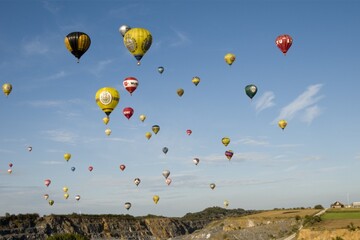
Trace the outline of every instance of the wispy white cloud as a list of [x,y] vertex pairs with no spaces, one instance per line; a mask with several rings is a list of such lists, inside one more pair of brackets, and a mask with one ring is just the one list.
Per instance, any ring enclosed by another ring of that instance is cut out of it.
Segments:
[[95,66],[91,68],[90,72],[97,76],[110,64],[114,61],[110,59],[106,60],[102,60],[98,62]]
[[310,85],[307,90],[301,94],[293,101],[289,104],[281,109],[279,116],[275,119],[274,119],[273,123],[276,123],[280,119],[285,119],[289,120],[295,117],[299,113],[301,112],[303,117],[300,119],[305,122],[310,123],[318,116],[319,116],[321,112],[319,108],[316,104],[324,97],[322,96],[317,96],[322,87],[322,84]]
[[47,131],[43,131],[43,134],[46,135],[46,138],[50,139],[50,140],[58,142],[74,144],[78,138],[79,137],[72,132],[64,130],[49,130]]
[[269,143],[265,138],[261,138],[257,139],[250,137],[247,137],[237,140],[234,141],[233,144],[238,144],[253,145],[260,146],[260,145],[264,146],[265,145],[269,145]]
[[49,49],[50,49],[45,42],[42,42],[39,37],[37,37],[34,39],[25,41],[23,44],[23,48],[25,53],[29,55],[42,55],[48,53]]
[[267,92],[266,92],[261,96],[259,97],[255,103],[255,109],[258,114],[260,112],[275,105],[274,101],[275,97],[274,93],[270,91]]
[[189,44],[191,42],[189,38],[185,33],[175,30],[174,31],[176,35],[176,36],[170,44],[171,47],[176,47],[181,46],[187,44]]
[[64,103],[63,101],[53,100],[34,100],[36,101],[31,101],[27,102],[27,104],[33,107],[58,107],[63,105]]
[[43,163],[41,164],[50,165],[57,165],[64,164],[64,161],[44,161],[40,163]]
[[44,0],[43,2],[42,0],[43,7],[48,11],[53,14],[55,14],[59,12],[61,8],[60,8],[58,4],[60,2],[56,2],[57,4],[55,5],[53,4],[49,1]]

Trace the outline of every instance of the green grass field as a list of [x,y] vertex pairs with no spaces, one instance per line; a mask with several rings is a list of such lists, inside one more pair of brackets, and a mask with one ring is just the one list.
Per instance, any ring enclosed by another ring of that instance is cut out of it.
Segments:
[[321,219],[324,220],[328,220],[347,219],[360,219],[360,209],[348,208],[344,208],[346,209],[331,209],[327,210],[327,212],[321,216]]

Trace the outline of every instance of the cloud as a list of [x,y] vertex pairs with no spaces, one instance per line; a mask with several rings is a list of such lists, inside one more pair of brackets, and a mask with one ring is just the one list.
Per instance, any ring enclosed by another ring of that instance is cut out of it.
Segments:
[[244,138],[234,141],[233,144],[238,144],[253,145],[257,146],[264,145],[269,145],[269,142],[264,139],[256,139],[249,137],[245,137],[247,138]]
[[55,165],[64,164],[64,162],[63,161],[59,162],[61,161],[45,161],[41,162],[42,164],[49,165]]
[[25,42],[23,45],[24,52],[29,55],[43,55],[49,52],[49,47],[43,42],[41,42],[39,37],[29,41],[25,41]]
[[301,112],[303,117],[300,120],[304,122],[311,123],[314,119],[320,115],[320,108],[316,104],[319,100],[323,98],[323,96],[316,96],[321,89],[323,84],[310,85],[307,90],[300,95],[293,101],[289,104],[281,109],[279,116],[275,119],[274,119],[273,123],[276,123],[280,119],[285,119],[289,120],[295,117],[297,113]]
[[75,143],[78,136],[77,136],[73,133],[69,131],[63,130],[47,130],[49,131],[45,131],[42,133],[48,136],[46,137],[53,141],[59,142],[66,143],[74,144]]
[[258,113],[264,110],[265,109],[269,108],[275,105],[275,103],[273,101],[275,97],[274,93],[272,92],[266,92],[259,98],[258,99],[255,104],[255,109],[257,113]]
[[54,14],[58,13],[61,8],[58,5],[58,3],[56,6],[49,1],[43,1],[42,3],[44,8],[51,13]]
[[100,61],[90,70],[94,75],[99,76],[100,74],[106,67],[107,66],[113,62],[113,60],[107,59],[109,60],[104,60]]
[[34,101],[31,101],[26,103],[33,107],[59,107],[63,105],[64,103],[63,101],[49,100],[38,100]]
[[191,42],[189,38],[182,32],[174,30],[175,34],[176,34],[176,38],[170,45],[171,47],[175,47],[187,44]]

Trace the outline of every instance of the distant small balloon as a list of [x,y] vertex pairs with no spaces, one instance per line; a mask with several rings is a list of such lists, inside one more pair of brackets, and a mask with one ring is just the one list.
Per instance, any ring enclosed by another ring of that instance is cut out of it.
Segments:
[[7,96],[11,93],[12,89],[12,85],[9,83],[5,83],[4,85],[3,83],[2,89],[4,94]]
[[109,116],[107,116],[103,118],[103,122],[105,123],[106,126],[108,124],[110,120]]
[[194,158],[193,161],[194,164],[197,165],[198,165],[200,160],[198,159],[200,158]]
[[10,163],[8,164],[10,168],[14,166],[12,165],[14,164]]
[[233,155],[234,154],[232,150],[227,150],[226,152],[225,150],[225,155],[229,161],[230,161]]
[[12,169],[11,168],[6,171],[10,174],[12,173]]
[[125,209],[129,210],[131,207],[131,203],[130,202],[126,202],[124,205]]
[[188,129],[189,130],[186,130],[187,135],[191,135],[192,134],[192,130]]
[[184,94],[184,90],[182,88],[178,88],[180,89],[177,89],[177,93],[179,97],[180,95],[180,97]]
[[153,125],[152,127],[152,131],[156,134],[159,132],[160,128],[160,126],[158,125]]
[[71,154],[69,153],[65,153],[64,155],[64,159],[67,161],[69,161],[71,157]]
[[211,189],[213,189],[217,186],[213,183],[211,183],[210,186]]
[[146,118],[147,117],[143,114],[139,116],[139,119],[143,122],[144,122]]
[[158,71],[161,75],[164,71],[164,67],[160,67],[162,66],[158,67]]
[[93,166],[89,166],[88,169],[90,172],[93,170]]
[[43,196],[46,201],[49,197],[49,195],[48,194],[44,194]]
[[80,199],[80,195],[76,195],[75,198],[78,202]]
[[108,136],[111,135],[112,131],[110,128],[108,128],[105,130],[105,134]]
[[122,36],[123,38],[127,31],[129,31],[131,28],[130,27],[126,25],[123,25],[119,27],[119,31]]
[[165,178],[165,179],[169,177],[170,173],[170,171],[168,170],[164,170],[162,173],[162,174]]
[[192,78],[192,82],[196,87],[200,82],[200,78],[196,76]]
[[51,184],[51,180],[50,179],[46,179],[45,181],[44,179],[44,182],[47,187]]
[[125,170],[126,166],[123,164],[120,165],[120,170],[123,171]]
[[139,178],[135,178],[134,181],[135,185],[138,186],[140,184],[141,180]]
[[230,142],[230,138],[226,137],[223,137],[222,140],[222,142],[224,146],[228,146],[228,145]]
[[167,146],[166,148],[165,146],[162,150],[164,154],[167,154],[168,150]]
[[148,140],[151,138],[152,134],[150,132],[146,132],[146,134],[145,135]]
[[51,207],[54,203],[54,200],[49,200],[48,202]]
[[75,167],[71,167],[71,170],[74,171],[75,171],[76,168]]
[[32,151],[32,147],[30,146],[26,149],[30,152]]
[[171,178],[167,177],[165,181],[166,184],[169,185],[171,184],[172,180]]

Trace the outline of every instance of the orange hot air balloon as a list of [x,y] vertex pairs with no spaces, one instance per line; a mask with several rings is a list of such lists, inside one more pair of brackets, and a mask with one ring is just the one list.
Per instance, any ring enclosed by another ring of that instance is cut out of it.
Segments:
[[127,107],[123,109],[123,113],[126,118],[129,119],[131,118],[134,112],[134,111],[131,107]]
[[281,35],[276,38],[275,42],[278,48],[282,51],[285,56],[287,52],[291,46],[293,41],[292,37],[290,35],[284,34],[285,35]]

